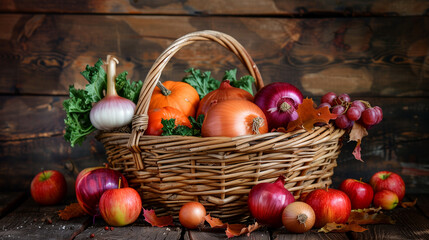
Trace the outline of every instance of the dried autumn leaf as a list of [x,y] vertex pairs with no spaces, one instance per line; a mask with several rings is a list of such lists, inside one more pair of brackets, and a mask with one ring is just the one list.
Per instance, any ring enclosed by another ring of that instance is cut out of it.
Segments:
[[303,128],[308,131],[312,131],[314,124],[319,123],[323,123],[328,124],[330,119],[334,119],[338,116],[330,112],[328,107],[324,107],[317,109],[314,106],[314,101],[310,98],[305,98],[302,103],[298,105],[297,111],[298,115],[298,119],[289,123],[287,129],[288,132]]
[[363,232],[369,229],[364,228],[361,226],[357,224],[343,224],[331,223],[327,223],[325,226],[318,230],[318,232],[322,232],[326,233],[333,232],[351,232],[349,231],[356,232]]
[[227,224],[223,223],[220,219],[209,216],[211,215],[209,213],[206,217],[205,215],[205,220],[208,222],[212,229],[213,228],[226,228],[227,226]]
[[246,228],[248,229],[248,233],[247,235],[249,236],[251,232],[252,232],[258,229],[260,226],[256,221],[255,224],[251,225],[250,225]]
[[63,220],[68,220],[72,218],[80,217],[86,215],[85,211],[83,210],[79,204],[80,203],[71,203],[71,204],[66,206],[64,210],[59,210],[58,213],[59,217]]
[[415,206],[417,202],[417,198],[412,202],[402,202],[401,205],[403,208],[411,207]]
[[349,141],[356,141],[357,143],[355,148],[354,149],[352,154],[354,155],[357,160],[363,161],[361,157],[361,142],[363,138],[364,137],[368,135],[368,133],[365,127],[364,127],[360,124],[355,122],[349,135]]
[[242,235],[247,233],[247,236],[250,236],[250,233],[258,229],[260,226],[256,221],[255,224],[247,226],[247,228],[245,225],[241,224],[228,224],[227,222],[227,227],[226,231],[225,231],[228,238],[229,238]]
[[225,232],[226,232],[227,237],[229,238],[242,235],[243,234],[248,232],[248,231],[245,225],[241,224],[227,224],[227,228]]
[[361,160],[359,161],[364,162],[361,157],[361,141],[360,138],[357,142],[357,143],[352,153],[354,156],[356,160]]
[[147,210],[143,208],[143,214],[145,218],[145,220],[153,226],[160,227],[170,226],[174,226],[173,221],[173,217],[171,216],[167,216],[157,217],[155,211],[153,210]]
[[364,137],[368,135],[368,133],[365,127],[364,127],[360,124],[355,122],[353,125],[352,129],[349,135],[349,141],[356,141],[360,140]]
[[348,220],[348,223],[364,225],[369,224],[394,224],[395,222],[391,217],[386,215],[381,212],[381,207],[379,208],[357,209],[352,210]]

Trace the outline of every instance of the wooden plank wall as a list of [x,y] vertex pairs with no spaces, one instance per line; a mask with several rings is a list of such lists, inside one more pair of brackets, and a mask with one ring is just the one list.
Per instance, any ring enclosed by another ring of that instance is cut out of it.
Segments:
[[[159,1],[134,0],[126,1],[100,0],[59,1],[49,0],[1,0],[0,9],[0,189],[10,191],[28,189],[32,177],[41,169],[58,169],[65,173],[71,189],[78,170],[106,162],[103,147],[91,135],[83,145],[72,148],[63,139],[64,131],[62,101],[67,98],[69,85],[74,84],[79,89],[86,83],[79,73],[84,67],[112,53],[120,59],[119,71],[127,70],[131,80],[143,80],[152,63],[172,41],[189,32],[207,29],[217,30],[233,36],[247,49],[260,69],[265,83],[280,81],[290,82],[301,89],[304,95],[318,100],[324,92],[349,93],[354,99],[364,99],[384,109],[384,121],[369,131],[371,135],[364,139],[362,148],[364,163],[354,160],[351,154],[354,145],[346,143],[340,156],[334,178],[334,186],[347,177],[368,179],[377,170],[391,170],[400,173],[405,179],[409,193],[429,192],[429,153],[427,149],[429,142],[429,2],[424,0],[327,1],[305,0],[278,1],[272,0],[231,1],[227,0],[197,1],[190,0],[178,1],[167,0]],[[219,78],[225,70],[238,67],[240,74],[246,73],[232,54],[211,43],[198,43],[181,50],[163,72],[162,79],[180,80],[189,66],[211,71]]]

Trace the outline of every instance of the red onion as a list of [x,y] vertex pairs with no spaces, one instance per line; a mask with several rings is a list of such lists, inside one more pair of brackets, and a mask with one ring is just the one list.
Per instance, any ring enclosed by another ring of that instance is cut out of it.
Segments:
[[252,215],[256,220],[260,224],[264,224],[273,227],[278,227],[282,226],[282,214],[285,207],[289,204],[295,201],[293,195],[284,187],[285,181],[284,176],[280,176],[274,183],[260,183],[254,186],[251,190],[248,197],[248,206],[250,211]]
[[128,187],[128,183],[123,175],[118,171],[112,169],[101,167],[95,167],[91,168],[87,168],[83,170],[78,174],[75,185],[76,196],[79,204],[85,212],[92,216],[97,216],[100,214],[99,209],[99,201],[102,195],[106,190],[113,189],[117,189],[119,184],[119,178],[123,179],[122,180],[122,188]]
[[264,86],[255,96],[255,104],[259,106],[263,111],[267,118],[268,124],[270,130],[274,128],[283,127],[287,127],[288,122],[294,121],[298,118],[298,114],[296,110],[299,104],[301,104],[303,100],[303,96],[299,89],[292,85],[288,83],[282,82],[277,82]]

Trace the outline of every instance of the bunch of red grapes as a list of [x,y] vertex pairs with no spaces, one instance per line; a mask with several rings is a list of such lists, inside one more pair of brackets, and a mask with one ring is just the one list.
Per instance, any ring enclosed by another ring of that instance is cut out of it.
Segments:
[[337,114],[338,116],[335,120],[335,125],[339,128],[344,129],[351,128],[356,121],[367,129],[379,123],[383,118],[383,114],[382,109],[378,106],[371,107],[369,102],[361,100],[356,100],[352,101],[349,95],[344,93],[337,96],[334,92],[328,92],[322,97],[321,101],[320,107],[328,106],[333,114]]

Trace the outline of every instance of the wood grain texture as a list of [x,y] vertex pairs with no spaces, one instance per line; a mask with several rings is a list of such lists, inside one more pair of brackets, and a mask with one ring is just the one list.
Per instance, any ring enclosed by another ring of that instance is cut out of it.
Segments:
[[392,215],[392,218],[397,222],[392,225],[380,224],[382,225],[366,225],[367,231],[360,233],[351,233],[354,239],[429,239],[429,219],[425,217],[422,213],[415,208],[409,208],[405,209],[399,208],[394,211],[390,211],[386,214]]
[[0,226],[4,227],[0,233],[0,239],[72,239],[81,232],[89,225],[91,221],[90,217],[86,216],[77,218],[73,218],[67,221],[61,220],[58,215],[57,211],[62,209],[66,206],[62,204],[45,207],[41,207],[36,204],[33,199],[30,198],[20,207],[0,220]]
[[[179,226],[157,227],[153,227],[144,221],[143,215],[139,215],[141,216],[132,224],[125,227],[114,227],[111,230],[110,227],[102,218],[97,218],[93,224],[87,228],[75,238],[75,240],[88,239],[90,238],[91,234],[95,234],[93,239],[126,239],[159,240],[165,240],[169,239],[173,240],[177,240],[181,239],[183,229]],[[104,229],[108,225],[109,230]]]
[[31,181],[35,175],[43,169],[47,170],[52,169],[57,170],[63,173],[67,181],[68,195],[73,197],[74,193],[74,184],[78,173],[85,168],[89,167],[100,166],[107,162],[104,153],[104,147],[92,137],[83,143],[82,146],[76,146],[73,150],[61,135],[55,137],[39,138],[16,141],[12,141],[0,142],[0,186],[3,191],[29,191]]
[[208,1],[186,0],[182,1],[168,0],[155,1],[145,0],[113,1],[115,0],[65,1],[58,1],[44,0],[40,1],[30,0],[3,0],[0,6],[0,11],[9,12],[29,12],[72,13],[116,13],[139,14],[172,14],[195,15],[264,15],[293,16],[316,16],[329,14],[340,16],[394,15],[396,16],[423,15],[428,13],[429,3],[423,0],[404,0],[388,1],[390,0],[362,1],[355,0],[349,1],[341,1],[329,0],[325,1],[309,0],[291,0],[287,1],[275,0],[259,0],[239,1],[217,0]]
[[278,240],[290,240],[288,239],[297,240],[310,240],[325,239],[334,240],[349,239],[346,233],[328,233],[330,234],[323,233],[319,233],[318,234],[317,229],[313,229],[305,233],[301,234],[294,234],[287,231],[283,228],[280,229],[273,232],[273,239]]
[[[201,230],[188,230],[185,234],[184,239],[187,240],[208,240],[223,239],[227,238],[227,236],[225,232],[225,229],[211,229],[207,227]],[[234,239],[243,240],[248,239],[255,240],[253,239],[264,240],[268,240],[272,238],[270,238],[270,234],[271,233],[266,230],[259,230],[259,229],[255,231],[249,234],[250,235],[244,234],[239,236],[235,236]]]
[[26,194],[23,192],[0,192],[0,219],[4,217],[7,214],[12,211],[23,202],[26,198]]
[[64,133],[64,121],[59,120],[65,118],[65,111],[63,110],[62,103],[65,98],[63,97],[38,96],[40,97],[28,96],[0,96],[0,112],[2,113],[0,119],[0,129],[3,129],[0,133],[0,141],[11,141],[58,136],[62,136]]
[[422,212],[425,216],[429,218],[429,194],[418,194],[420,195],[415,194],[412,194],[408,195],[408,201],[413,201],[417,198],[417,202],[415,207]]
[[[347,18],[301,19],[227,17],[149,16],[62,15],[1,14],[0,19],[0,29],[4,30],[0,35],[0,58],[4,59],[3,66],[0,70],[0,93],[7,94],[67,95],[69,85],[74,84],[78,88],[82,88],[86,83],[80,73],[87,64],[93,65],[99,57],[104,59],[107,54],[113,54],[121,60],[117,71],[128,71],[130,80],[143,80],[154,61],[171,42],[184,34],[198,30],[211,29],[220,31],[231,35],[244,45],[260,69],[265,83],[280,81],[287,81],[297,86],[308,96],[319,96],[328,91],[345,92],[353,95],[374,96],[428,96],[429,84],[429,18],[425,17],[393,18]],[[184,70],[193,67],[211,71],[215,77],[221,78],[225,70],[238,68],[240,75],[247,74],[235,56],[213,43],[198,43],[181,50],[167,66],[163,73],[162,80],[181,80],[185,75]]]

